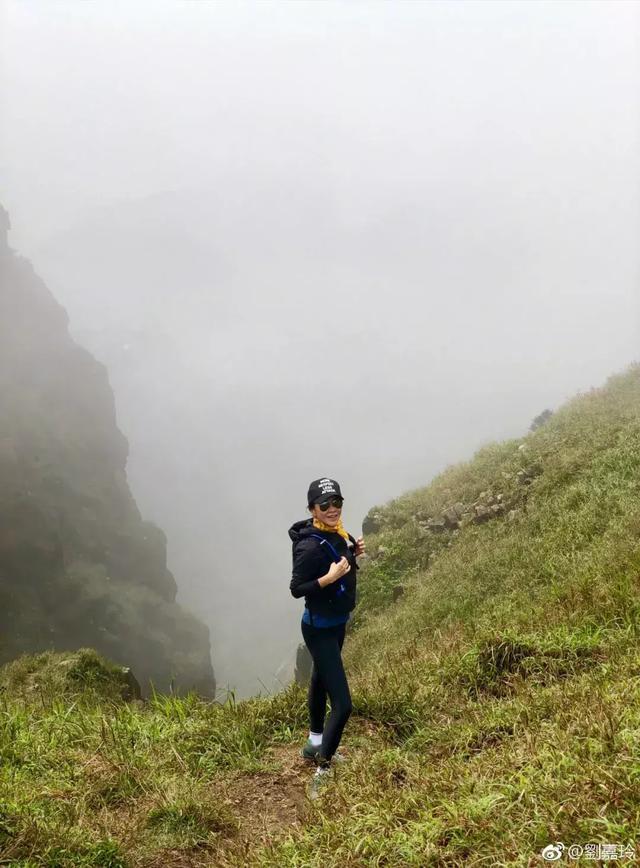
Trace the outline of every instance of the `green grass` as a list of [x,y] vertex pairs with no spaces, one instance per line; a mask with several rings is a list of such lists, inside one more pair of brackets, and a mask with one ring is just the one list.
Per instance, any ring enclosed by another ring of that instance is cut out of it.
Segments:
[[[265,775],[278,782],[278,766],[264,757],[266,747],[299,748],[307,732],[306,691],[293,683],[276,696],[219,704],[198,698],[154,695],[148,702],[123,702],[117,671],[91,653],[27,656],[3,668],[0,675],[0,863],[25,866],[291,866],[525,866],[544,863],[539,854],[546,844],[635,843],[640,828],[640,368],[637,364],[599,389],[577,396],[526,438],[485,446],[469,462],[448,468],[428,485],[375,508],[379,529],[366,538],[370,557],[359,573],[358,613],[343,650],[355,709],[342,738],[351,758],[298,825],[284,816],[268,841],[256,833],[241,841],[242,822],[261,826],[256,802],[240,806],[226,797],[225,785],[244,781],[258,792]],[[483,495],[502,495],[509,513],[455,530],[428,531],[426,522],[457,502],[468,507]],[[405,593],[393,604],[393,587],[402,583]]]

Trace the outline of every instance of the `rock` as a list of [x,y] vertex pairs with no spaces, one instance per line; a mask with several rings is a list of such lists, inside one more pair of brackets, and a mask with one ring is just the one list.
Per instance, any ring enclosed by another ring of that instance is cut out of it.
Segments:
[[456,509],[452,507],[445,510],[443,514],[443,520],[446,527],[450,529],[457,528],[459,527],[459,518]]
[[475,515],[473,519],[474,523],[479,524],[483,523],[487,521],[491,518],[492,514],[489,508],[485,506],[480,504],[475,507]]
[[535,478],[543,473],[543,468],[541,464],[534,464],[526,468],[519,470],[516,475],[517,481],[521,484],[529,485]]
[[124,678],[123,695],[123,699],[127,701],[139,700],[142,698],[140,686],[135,676],[129,667],[123,667],[122,671]]
[[308,685],[311,677],[313,663],[313,659],[305,643],[303,642],[298,644],[296,655],[296,661],[294,673],[294,678],[297,684],[304,686]]
[[445,522],[443,520],[429,519],[427,526],[430,531],[437,533],[443,532],[446,528]]
[[380,514],[374,511],[370,511],[365,517],[362,523],[362,532],[364,536],[377,533],[380,529],[381,525],[381,518]]
[[549,420],[553,414],[553,411],[548,408],[543,411],[539,415],[535,417],[530,426],[530,431],[534,431]]

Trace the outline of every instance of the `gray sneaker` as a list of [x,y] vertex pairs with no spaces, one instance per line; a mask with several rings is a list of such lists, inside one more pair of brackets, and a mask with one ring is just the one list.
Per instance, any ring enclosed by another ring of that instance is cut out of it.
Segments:
[[301,756],[306,759],[313,761],[316,759],[316,756],[320,749],[320,746],[314,746],[309,738],[308,738],[304,746],[301,751]]
[[[302,749],[301,748],[300,755],[305,759],[311,761],[315,761],[320,750],[320,747],[313,746],[309,738],[307,741]],[[339,764],[343,763],[347,760],[345,756],[337,751],[332,755],[332,762]]]
[[310,783],[308,790],[309,799],[316,800],[330,779],[331,775],[331,769],[327,767],[318,766]]

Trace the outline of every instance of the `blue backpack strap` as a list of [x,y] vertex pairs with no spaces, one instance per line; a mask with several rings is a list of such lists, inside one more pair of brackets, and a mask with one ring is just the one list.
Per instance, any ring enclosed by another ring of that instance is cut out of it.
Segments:
[[[335,562],[340,563],[341,557],[337,552],[335,548],[326,538],[321,536],[322,535],[312,533],[308,535],[320,540],[321,545],[326,544],[332,552],[333,556]],[[336,594],[338,596],[346,590],[343,583],[341,581],[339,588]]]
[[338,554],[334,546],[324,537],[318,534],[309,534],[309,535],[319,540],[321,544],[326,544],[332,552],[335,562],[339,562],[341,558]]

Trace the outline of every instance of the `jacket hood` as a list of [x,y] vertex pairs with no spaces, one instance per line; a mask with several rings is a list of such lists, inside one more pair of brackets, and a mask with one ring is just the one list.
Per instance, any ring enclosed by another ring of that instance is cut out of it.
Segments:
[[312,524],[313,520],[312,517],[295,522],[288,530],[288,535],[293,542],[298,542],[299,540],[313,532],[318,533],[318,530],[314,528]]

